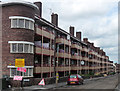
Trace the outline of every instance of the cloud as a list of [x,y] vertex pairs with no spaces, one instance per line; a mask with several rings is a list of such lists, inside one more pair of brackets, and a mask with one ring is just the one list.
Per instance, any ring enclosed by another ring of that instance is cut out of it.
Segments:
[[[65,30],[65,31],[69,31],[69,26],[71,25],[75,26],[75,31],[81,31],[82,33],[82,37],[88,37],[88,39],[92,42],[94,42],[95,46],[98,46],[104,49],[108,56],[110,56],[110,60],[112,60],[116,62],[118,59],[117,52],[115,52],[119,49],[117,49],[118,43],[118,14],[117,10],[118,6],[118,0],[74,0],[76,1],[70,0],[63,0],[65,1],[57,0],[45,0],[47,1],[41,0],[42,3],[43,1],[43,18],[44,18],[50,21],[50,16],[51,12],[50,9],[52,9],[52,12],[57,13],[58,13],[59,17],[59,27]],[[32,1],[30,2],[38,1],[40,0],[31,0]],[[26,0],[26,1],[30,1],[30,0]]]

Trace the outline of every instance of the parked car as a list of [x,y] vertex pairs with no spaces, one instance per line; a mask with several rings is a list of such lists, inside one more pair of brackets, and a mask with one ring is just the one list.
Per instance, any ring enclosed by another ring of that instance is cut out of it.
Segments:
[[68,86],[70,84],[83,84],[84,81],[82,77],[78,74],[73,74],[69,76],[67,82]]

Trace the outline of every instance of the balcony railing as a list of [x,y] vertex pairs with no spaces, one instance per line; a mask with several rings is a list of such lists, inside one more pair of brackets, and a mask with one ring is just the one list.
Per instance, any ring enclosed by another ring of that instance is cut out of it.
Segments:
[[90,66],[89,69],[95,69],[95,67]]
[[81,70],[82,68],[83,67],[77,66],[71,66],[71,70]]
[[68,66],[66,67],[60,66],[62,67],[56,67],[56,71],[68,71],[72,69]]
[[81,68],[86,70],[89,69],[89,66],[82,66]]
[[84,47],[83,46],[82,51],[89,52],[89,49],[88,49]]
[[56,39],[56,43],[59,43],[71,46],[71,41],[64,38],[59,37],[57,38]]
[[37,27],[36,30],[36,34],[44,36],[50,39],[53,39],[54,41],[55,35],[53,33],[47,30],[40,27]]
[[71,54],[63,52],[58,52],[57,54],[56,52],[56,57],[58,57],[65,58],[63,57],[67,58],[71,58]]
[[50,72],[54,72],[54,67],[35,67],[34,70],[35,73],[43,73]]
[[71,58],[72,59],[80,60],[80,56],[76,55],[72,55]]
[[71,48],[81,49],[79,47],[79,45],[75,44],[71,44]]
[[88,61],[90,59],[87,57],[82,57],[82,60]]
[[35,53],[38,54],[49,55],[54,56],[54,50],[46,49],[39,47],[35,47]]

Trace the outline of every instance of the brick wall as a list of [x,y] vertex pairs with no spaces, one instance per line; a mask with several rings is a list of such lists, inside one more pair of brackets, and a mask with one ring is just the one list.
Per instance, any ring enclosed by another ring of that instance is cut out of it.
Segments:
[[[10,53],[10,44],[8,44],[8,41],[26,41],[35,43],[34,42],[34,32],[33,30],[25,29],[11,29],[11,22],[9,18],[9,16],[21,16],[30,18],[34,19],[35,11],[34,9],[28,6],[22,5],[18,4],[20,5],[15,5],[3,6],[2,15],[2,42],[3,40],[2,45],[2,58],[3,60],[2,65],[3,75],[8,75],[9,77],[10,73],[10,72],[8,68],[7,67],[8,65],[15,66],[15,59],[18,58],[24,58],[25,60],[25,65],[28,66],[33,66],[34,64],[34,54],[17,53],[18,54],[12,53]],[[16,83],[16,85],[20,84],[19,83],[18,81],[16,82],[16,81],[12,81]]]

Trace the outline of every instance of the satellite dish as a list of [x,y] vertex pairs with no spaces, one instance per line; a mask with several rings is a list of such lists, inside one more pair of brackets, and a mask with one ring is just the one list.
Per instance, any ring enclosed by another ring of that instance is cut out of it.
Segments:
[[81,65],[84,65],[85,62],[83,61],[81,61]]

